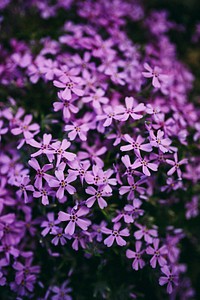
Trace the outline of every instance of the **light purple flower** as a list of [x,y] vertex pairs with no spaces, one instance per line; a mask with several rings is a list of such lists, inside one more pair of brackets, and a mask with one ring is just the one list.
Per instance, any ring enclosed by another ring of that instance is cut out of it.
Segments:
[[53,157],[52,153],[52,149],[50,147],[50,143],[52,139],[52,135],[50,134],[45,134],[44,133],[42,142],[37,142],[36,140],[32,139],[28,140],[28,144],[35,148],[36,148],[40,149],[34,153],[31,154],[31,157],[35,157],[40,155],[43,154],[47,155],[49,161],[52,161]]
[[65,126],[64,130],[67,131],[71,131],[68,134],[69,139],[74,141],[77,136],[77,134],[82,141],[86,141],[87,139],[87,133],[89,129],[89,125],[87,124],[80,124],[80,125],[76,123],[73,123],[73,125],[65,125]]
[[139,135],[134,141],[133,137],[132,139],[129,134],[125,134],[124,137],[124,139],[130,144],[123,146],[121,146],[120,149],[122,151],[127,151],[134,150],[134,151],[136,155],[140,155],[140,150],[147,152],[151,152],[152,151],[152,147],[150,143],[143,144],[143,142],[146,140]]
[[62,199],[64,196],[65,189],[70,195],[75,194],[76,190],[73,186],[68,183],[70,183],[76,180],[77,176],[73,174],[69,174],[65,179],[64,173],[61,171],[55,171],[55,175],[57,179],[50,179],[49,182],[49,186],[54,188],[58,188],[56,194],[56,195],[58,199]]
[[169,76],[161,73],[162,70],[159,67],[155,66],[153,70],[149,65],[150,64],[145,63],[144,66],[144,68],[148,71],[146,72],[142,72],[143,76],[147,78],[152,78],[152,85],[156,88],[160,88],[162,82],[167,82],[169,78]]
[[89,213],[89,209],[85,207],[82,207],[76,211],[72,209],[71,213],[67,213],[60,211],[58,216],[58,220],[63,221],[69,221],[68,225],[65,228],[65,234],[73,235],[75,231],[75,226],[78,225],[82,230],[86,231],[91,224],[91,222],[90,220],[81,218],[81,217],[86,215]]
[[126,254],[127,258],[132,259],[134,259],[132,264],[132,268],[137,271],[137,270],[142,269],[145,265],[145,263],[143,259],[142,258],[143,253],[144,255],[144,250],[141,250],[142,244],[142,242],[138,241],[136,241],[135,245],[135,249],[137,250],[133,251],[129,249],[126,252]]
[[44,173],[47,171],[53,168],[53,165],[51,164],[46,164],[41,168],[38,162],[35,158],[32,158],[32,159],[28,161],[29,165],[37,171],[37,173],[35,177],[35,182],[34,184],[36,188],[41,189],[42,189],[43,184],[42,182],[42,178],[44,178],[47,182],[52,177],[51,175]]
[[158,233],[156,229],[149,229],[145,226],[138,224],[135,225],[140,229],[136,231],[135,230],[134,237],[138,240],[139,240],[143,238],[144,238],[145,242],[148,242],[146,243],[150,244],[154,241],[152,240],[158,236]]
[[59,102],[54,102],[53,104],[55,113],[56,112],[62,109],[63,113],[63,116],[65,120],[69,120],[71,116],[71,113],[75,114],[78,113],[79,109],[79,108],[74,105],[73,102],[78,98],[73,96],[70,100],[63,99],[62,94],[60,93],[58,93],[58,96],[61,101]]
[[91,102],[94,108],[98,110],[101,110],[101,106],[102,104],[106,104],[110,101],[109,100],[108,98],[103,95],[105,95],[105,91],[101,89],[97,89],[95,92],[90,94],[90,96],[84,97],[83,96],[82,101],[85,103],[89,103]]
[[121,223],[117,222],[119,223],[115,223],[113,227],[113,230],[109,229],[105,227],[104,227],[100,230],[105,234],[110,235],[104,240],[104,244],[108,247],[111,247],[113,245],[114,241],[120,246],[124,246],[126,245],[126,241],[121,237],[126,237],[130,235],[128,228],[127,228],[120,230],[121,224]]
[[171,165],[173,166],[167,173],[167,175],[171,176],[174,172],[177,172],[178,177],[181,178],[182,173],[180,169],[180,166],[183,164],[187,164],[188,160],[187,159],[183,159],[180,161],[178,161],[178,158],[177,151],[174,155],[174,161],[167,159],[166,162]]
[[67,235],[68,234],[63,233],[63,229],[62,228],[58,228],[56,229],[54,231],[54,228],[51,232],[51,234],[55,236],[52,240],[51,242],[56,246],[60,243],[62,246],[66,244],[67,243],[67,239],[71,239],[71,236]]
[[73,161],[75,159],[76,155],[76,154],[66,151],[65,150],[69,148],[71,144],[70,142],[65,139],[63,139],[62,142],[58,141],[52,144],[51,147],[54,151],[54,152],[57,156],[57,161],[56,165],[57,167],[60,163],[62,158],[64,158],[68,160],[69,161]]
[[151,174],[149,170],[150,169],[154,171],[157,171],[158,167],[158,165],[154,163],[149,162],[149,160],[146,156],[143,158],[140,156],[139,156],[132,165],[132,168],[135,169],[136,169],[142,166],[142,170],[144,174],[144,175],[148,176],[152,175]]
[[168,152],[169,151],[169,147],[171,143],[171,140],[168,138],[163,138],[164,136],[164,132],[160,130],[158,130],[157,135],[156,137],[152,130],[151,130],[149,131],[151,140],[150,139],[150,144],[154,147],[159,148],[160,151],[164,153]]
[[143,103],[137,104],[134,98],[132,97],[127,97],[126,96],[125,101],[126,108],[122,107],[116,107],[116,111],[117,115],[119,113],[121,114],[116,118],[121,121],[126,121],[130,116],[133,120],[137,120],[142,118],[143,116],[143,114],[141,114],[145,111],[145,107]]
[[30,179],[29,176],[26,176],[22,177],[19,183],[16,184],[19,186],[20,190],[17,191],[18,198],[19,197],[21,197],[23,195],[25,203],[29,202],[28,201],[28,196],[27,191],[29,191],[33,192],[34,190],[34,189],[33,185],[29,184],[30,183]]
[[167,254],[167,249],[165,245],[159,248],[159,239],[155,238],[153,242],[153,248],[152,246],[148,246],[146,250],[146,253],[150,255],[152,255],[152,257],[150,261],[152,268],[156,268],[157,261],[161,267],[167,264],[167,261],[165,257]]
[[93,206],[95,201],[97,201],[100,208],[103,209],[106,207],[107,207],[107,202],[102,198],[105,197],[110,197],[111,195],[111,194],[106,192],[104,188],[104,186],[99,186],[97,190],[94,188],[90,186],[87,188],[86,189],[86,194],[93,195],[86,200],[86,202],[87,207],[89,207],[89,208]]
[[53,82],[54,86],[58,87],[59,88],[64,89],[61,94],[63,99],[66,100],[71,100],[72,98],[72,91],[75,95],[79,96],[83,96],[84,94],[84,90],[81,89],[81,86],[82,82],[80,77],[71,76],[71,77],[66,76],[64,77],[60,77],[59,80],[54,80]]

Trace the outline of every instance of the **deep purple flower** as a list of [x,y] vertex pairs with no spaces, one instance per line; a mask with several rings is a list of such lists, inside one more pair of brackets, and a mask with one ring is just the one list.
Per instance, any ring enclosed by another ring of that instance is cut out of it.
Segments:
[[51,298],[53,300],[72,300],[72,297],[68,294],[71,293],[72,289],[67,286],[69,283],[69,281],[67,280],[60,286],[62,287],[55,286],[54,285],[51,289],[54,294]]
[[167,293],[171,294],[173,290],[175,284],[176,287],[178,284],[178,279],[177,268],[171,268],[171,271],[170,268],[166,265],[161,268],[162,273],[166,274],[164,275],[166,276],[161,276],[159,280],[159,283],[161,286],[167,284]]
[[139,186],[145,182],[145,179],[141,179],[136,182],[135,182],[133,177],[131,176],[130,175],[127,179],[129,186],[121,186],[119,190],[119,194],[122,195],[126,194],[124,193],[129,193],[127,199],[129,200],[133,200],[135,197],[135,191],[136,191],[140,194],[144,194],[146,188],[142,187]]
[[199,215],[199,200],[198,196],[194,196],[191,201],[186,203],[185,208],[186,206],[186,219],[188,219],[196,217]]
[[53,231],[57,230],[60,227],[56,226],[61,222],[59,220],[55,220],[54,214],[55,213],[51,212],[47,214],[47,217],[48,221],[43,221],[41,225],[42,228],[44,228],[42,232],[41,231],[42,236],[46,236],[47,234],[52,232]]

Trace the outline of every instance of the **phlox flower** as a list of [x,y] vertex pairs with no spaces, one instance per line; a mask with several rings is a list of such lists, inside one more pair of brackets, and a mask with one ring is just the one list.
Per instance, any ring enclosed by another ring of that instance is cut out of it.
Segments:
[[117,222],[119,223],[115,223],[113,227],[113,230],[109,229],[105,227],[104,227],[100,230],[105,234],[110,235],[104,240],[104,244],[108,247],[111,247],[113,245],[114,241],[120,246],[125,246],[126,244],[126,242],[123,237],[126,237],[130,235],[129,230],[127,228],[120,230],[121,224],[121,223]]

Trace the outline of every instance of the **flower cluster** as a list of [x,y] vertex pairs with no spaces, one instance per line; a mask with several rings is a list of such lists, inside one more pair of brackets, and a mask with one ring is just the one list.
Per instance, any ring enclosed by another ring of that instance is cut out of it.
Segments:
[[[152,11],[148,15],[138,1],[103,0],[97,1],[56,0],[52,5],[47,1],[28,1],[27,5],[21,4],[22,14],[30,9],[36,11],[37,18],[46,22],[58,17],[64,10],[65,18],[62,25],[54,32],[57,37],[44,36],[26,41],[15,38],[8,40],[9,46],[0,43],[0,80],[2,92],[6,91],[5,101],[0,102],[0,238],[0,284],[9,293],[29,299],[71,300],[76,293],[68,286],[76,276],[75,257],[89,260],[96,256],[101,257],[102,265],[107,254],[117,253],[129,274],[140,272],[149,265],[152,270],[164,300],[165,292],[160,286],[166,285],[166,292],[174,298],[191,299],[195,293],[188,276],[187,263],[181,260],[181,242],[191,238],[184,224],[199,215],[198,181],[200,177],[200,160],[197,143],[200,138],[199,108],[194,105],[189,97],[194,78],[190,71],[178,60],[175,46],[168,37],[168,30],[180,31],[180,26],[169,20],[166,11]],[[137,44],[134,40],[134,25],[141,26],[139,33],[145,30],[147,34],[146,41]],[[0,7],[5,25],[4,12],[12,11],[12,3],[4,0]],[[134,298],[142,292],[130,284],[127,289],[128,297]],[[103,288],[96,291],[104,299],[110,299]],[[72,11],[77,15],[70,20],[65,11]],[[127,34],[129,23],[133,26],[131,36]],[[183,223],[178,222],[179,213],[181,209]],[[61,265],[56,272],[57,264]]]

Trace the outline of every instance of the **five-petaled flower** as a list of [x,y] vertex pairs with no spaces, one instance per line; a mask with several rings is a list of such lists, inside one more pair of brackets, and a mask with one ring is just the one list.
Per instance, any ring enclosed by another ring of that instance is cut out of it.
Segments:
[[144,250],[141,250],[142,244],[142,242],[138,241],[136,241],[135,245],[135,249],[137,250],[133,251],[129,249],[127,249],[126,254],[127,258],[132,259],[134,259],[132,264],[132,268],[137,271],[139,268],[142,269],[144,267],[145,263],[143,259],[142,258],[143,253],[144,255]]
[[177,268],[175,267],[170,269],[167,265],[164,265],[161,269],[162,273],[166,274],[164,275],[166,276],[161,276],[159,279],[159,283],[161,286],[167,284],[167,293],[171,294],[173,291],[174,286],[177,286],[178,284],[178,279]]
[[172,165],[172,167],[167,173],[167,175],[171,176],[174,172],[177,172],[178,177],[181,178],[182,173],[180,169],[180,166],[184,164],[187,164],[188,160],[186,158],[179,161],[178,162],[178,158],[177,151],[174,155],[174,161],[172,160],[167,159],[166,162],[171,165]]
[[105,234],[110,235],[104,240],[104,244],[108,247],[111,247],[113,245],[114,241],[120,246],[124,246],[126,245],[126,241],[121,237],[126,237],[130,235],[128,228],[127,228],[120,230],[121,224],[121,223],[117,222],[119,223],[115,223],[113,227],[113,230],[109,229],[105,227],[102,228],[101,231],[102,232]]
[[85,207],[82,207],[77,210],[76,209],[72,209],[70,213],[66,213],[62,211],[59,212],[58,216],[58,220],[63,221],[69,221],[68,225],[65,228],[65,234],[73,235],[75,231],[75,226],[77,225],[84,231],[86,231],[91,224],[91,222],[90,220],[81,218],[81,217],[86,215],[89,213],[89,209]]
[[145,62],[144,67],[147,71],[148,72],[142,72],[143,76],[147,78],[152,78],[152,84],[155,88],[159,88],[161,87],[161,83],[167,83],[169,78],[169,76],[160,72],[162,72],[161,68],[160,68],[156,66],[152,69],[147,62],[146,64]]

